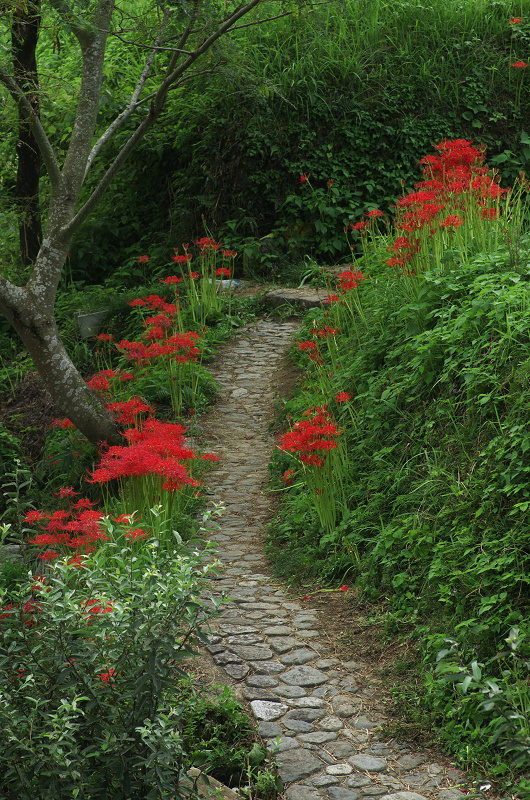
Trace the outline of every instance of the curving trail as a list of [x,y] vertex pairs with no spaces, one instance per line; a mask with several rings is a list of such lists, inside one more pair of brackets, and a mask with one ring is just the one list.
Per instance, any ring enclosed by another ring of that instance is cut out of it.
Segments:
[[249,702],[263,739],[273,748],[278,736],[280,744],[275,758],[289,800],[457,800],[466,796],[455,787],[465,774],[442,763],[430,763],[427,756],[400,742],[383,738],[378,729],[386,718],[375,688],[362,678],[371,666],[360,662],[340,662],[330,651],[325,633],[326,622],[311,605],[294,601],[267,575],[267,561],[262,549],[262,530],[269,508],[268,494],[261,494],[267,483],[269,459],[276,441],[268,429],[274,402],[274,376],[287,352],[298,324],[292,321],[276,322],[264,319],[239,330],[236,341],[225,345],[211,370],[223,393],[205,421],[207,447],[223,457],[219,467],[208,478],[214,502],[223,502],[226,507],[220,530],[211,537],[218,545],[217,558],[225,565],[206,597],[218,596],[224,591],[231,599],[220,618],[214,620],[209,649],[214,659],[239,686],[239,694]]

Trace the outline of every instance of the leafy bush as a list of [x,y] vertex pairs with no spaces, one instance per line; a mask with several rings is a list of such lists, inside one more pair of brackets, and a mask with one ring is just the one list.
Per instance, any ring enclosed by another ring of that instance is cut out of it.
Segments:
[[55,563],[53,571],[45,576],[30,574],[15,602],[3,608],[0,623],[2,639],[0,725],[1,797],[39,800],[78,797],[154,798],[178,795],[179,776],[186,763],[180,727],[191,700],[184,702],[181,681],[187,679],[183,667],[202,635],[200,627],[212,612],[198,601],[201,578],[210,568],[201,566],[199,552],[179,550],[164,558],[155,542],[135,541],[107,522],[112,539],[92,555]]

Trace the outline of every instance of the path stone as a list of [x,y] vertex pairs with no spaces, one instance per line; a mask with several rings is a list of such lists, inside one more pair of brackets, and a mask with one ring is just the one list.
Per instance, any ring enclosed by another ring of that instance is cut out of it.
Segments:
[[[268,575],[262,545],[263,526],[269,517],[270,502],[267,487],[269,458],[277,443],[268,426],[275,405],[274,374],[285,358],[299,323],[261,320],[238,330],[236,340],[221,346],[218,359],[209,367],[221,390],[220,398],[202,426],[209,449],[221,454],[223,459],[207,479],[212,501],[226,506],[218,528],[208,533],[217,550],[204,556],[205,564],[217,559],[223,565],[216,576],[208,579],[203,598],[211,604],[225,595],[229,601],[221,606],[221,616],[213,620],[207,647],[213,659],[234,681],[241,682],[238,691],[247,702],[284,782],[286,800],[458,800],[465,796],[455,785],[465,778],[464,772],[438,764],[427,764],[426,756],[392,740],[378,740],[378,728],[385,719],[377,705],[377,686],[363,684],[363,671],[369,668],[360,660],[339,661],[329,649],[327,640],[321,636],[318,610],[293,598]],[[305,286],[302,290],[277,290],[268,294],[283,302],[319,302],[318,293]]]

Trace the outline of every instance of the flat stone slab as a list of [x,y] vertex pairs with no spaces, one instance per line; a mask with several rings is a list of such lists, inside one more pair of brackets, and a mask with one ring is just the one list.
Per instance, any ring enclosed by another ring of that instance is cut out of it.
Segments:
[[269,291],[265,296],[265,301],[275,309],[283,305],[287,305],[298,306],[304,309],[320,307],[329,293],[327,289],[318,289],[310,287],[303,287],[294,289],[284,288]]
[[312,667],[304,666],[297,666],[281,675],[279,679],[286,683],[301,686],[318,686],[328,681],[328,676],[321,671]]
[[288,789],[285,794],[286,800],[321,800],[322,796],[317,789],[309,786],[299,784]]
[[231,645],[231,651],[241,658],[247,661],[256,660],[267,660],[273,656],[272,652],[269,648],[250,645]]
[[360,796],[359,792],[348,789],[341,787],[330,787],[329,792],[329,800],[357,800]]
[[385,795],[380,800],[429,800],[426,797],[417,793],[408,791],[402,791]]
[[372,756],[365,754],[358,754],[360,755],[353,756],[349,759],[349,763],[356,768],[363,771],[372,772],[381,772],[385,771],[387,767],[387,763],[385,759]]
[[257,719],[265,721],[271,721],[279,718],[285,714],[288,710],[288,707],[284,704],[271,701],[253,700],[250,704],[253,714]]
[[290,783],[303,780],[323,768],[323,761],[314,757],[311,752],[304,749],[295,749],[280,753],[276,756],[276,760],[281,778],[286,783]]

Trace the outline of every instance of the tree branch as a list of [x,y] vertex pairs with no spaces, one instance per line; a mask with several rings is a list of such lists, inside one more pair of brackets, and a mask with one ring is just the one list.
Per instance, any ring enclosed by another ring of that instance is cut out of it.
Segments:
[[4,66],[0,63],[0,80],[6,87],[17,103],[24,117],[30,125],[31,129],[40,151],[49,176],[52,192],[59,190],[61,179],[61,172],[51,144],[47,136],[40,119],[33,108],[30,101],[20,86],[6,70]]
[[104,145],[111,137],[114,133],[129,117],[138,107],[138,98],[149,75],[156,53],[158,49],[157,45],[161,40],[166,29],[172,13],[166,9],[162,23],[143,70],[137,83],[127,107],[120,113],[107,129],[100,137],[92,149],[88,157],[85,171],[84,180],[94,161]]

